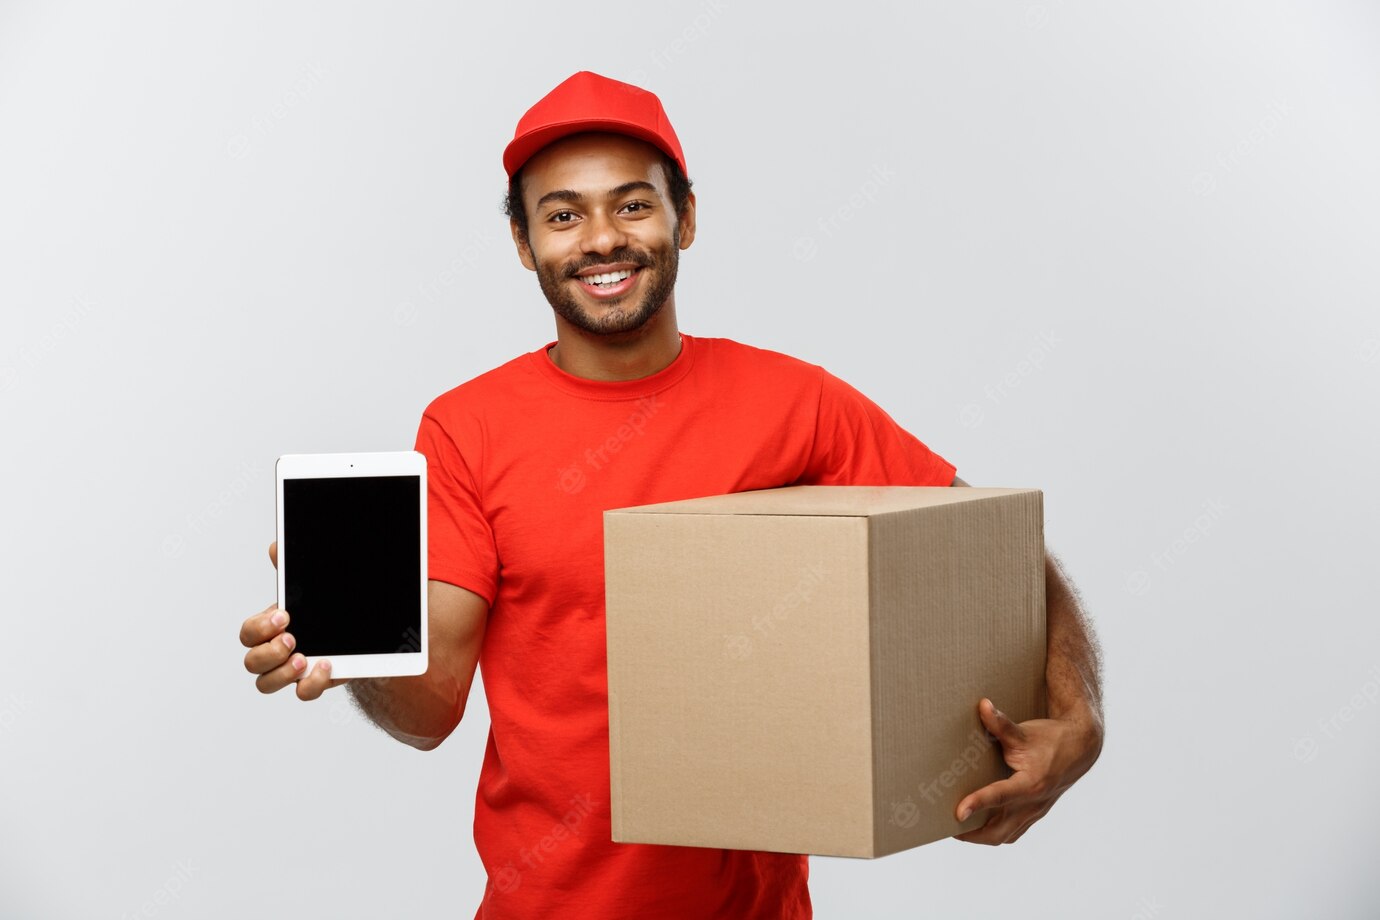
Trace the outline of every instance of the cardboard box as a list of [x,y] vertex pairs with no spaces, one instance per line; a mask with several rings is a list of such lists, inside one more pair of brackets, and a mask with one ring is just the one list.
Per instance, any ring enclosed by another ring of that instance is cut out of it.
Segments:
[[614,842],[668,844],[858,857],[882,856],[981,826],[985,811],[960,824],[952,814],[967,792],[1010,774],[976,712],[983,695],[1017,721],[1044,716],[1045,608],[1042,492],[1030,489],[861,486],[795,486],[606,511],[604,519],[612,832]]

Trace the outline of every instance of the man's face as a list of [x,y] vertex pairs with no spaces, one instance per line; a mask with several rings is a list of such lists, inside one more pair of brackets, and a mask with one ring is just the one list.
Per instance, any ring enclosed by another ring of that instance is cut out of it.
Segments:
[[[678,251],[692,244],[694,233],[694,205],[692,197],[684,218],[677,219],[662,165],[661,152],[651,145],[619,134],[588,133],[567,137],[547,147],[527,161],[523,169],[522,191],[528,219],[528,238],[524,243],[514,224],[513,232],[523,264],[536,272],[542,290],[558,316],[590,334],[611,335],[636,331],[658,314],[673,292],[678,266]],[[611,275],[613,279],[592,283],[595,279]]]

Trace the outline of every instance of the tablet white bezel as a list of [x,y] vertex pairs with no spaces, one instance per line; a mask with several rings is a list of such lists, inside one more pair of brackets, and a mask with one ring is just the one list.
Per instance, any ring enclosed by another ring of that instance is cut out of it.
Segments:
[[[296,478],[355,478],[389,475],[419,475],[420,563],[418,587],[420,598],[419,650],[406,652],[308,657],[303,676],[310,674],[319,658],[330,660],[332,678],[392,677],[421,675],[427,669],[429,649],[428,630],[427,466],[425,456],[416,450],[406,451],[303,454],[284,454],[276,462],[277,597],[279,606],[285,609],[286,571],[291,562],[291,545],[284,538],[284,480]],[[291,632],[292,625],[290,620],[286,631]]]

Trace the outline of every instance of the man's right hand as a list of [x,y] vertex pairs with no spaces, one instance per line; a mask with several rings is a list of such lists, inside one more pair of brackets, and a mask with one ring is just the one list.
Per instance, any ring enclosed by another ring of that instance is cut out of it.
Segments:
[[[244,658],[245,667],[249,672],[257,675],[256,686],[263,693],[273,693],[292,683],[296,683],[296,694],[300,700],[315,700],[327,689],[346,683],[349,679],[330,679],[330,661],[319,658],[309,675],[303,676],[306,665],[306,657],[294,651],[295,639],[286,629],[289,622],[288,612],[280,609],[275,604],[243,621],[240,633],[240,642],[249,649]],[[276,569],[276,540],[269,547],[270,559]]]

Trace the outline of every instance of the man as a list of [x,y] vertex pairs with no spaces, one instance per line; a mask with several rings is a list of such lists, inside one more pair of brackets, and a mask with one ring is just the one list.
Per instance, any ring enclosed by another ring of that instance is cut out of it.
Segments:
[[[462,718],[476,664],[482,667],[492,721],[476,800],[475,841],[490,877],[477,918],[809,918],[808,861],[803,855],[611,843],[601,514],[605,509],[801,483],[963,486],[953,467],[856,390],[815,364],[727,340],[679,333],[674,290],[679,256],[695,239],[695,207],[681,147],[656,95],[582,71],[563,82],[525,114],[505,152],[510,226],[519,259],[536,277],[555,314],[558,339],[443,393],[424,410],[415,445],[429,460],[431,663],[424,676],[349,681],[360,708],[390,734],[425,751],[440,745]],[[1103,738],[1097,655],[1072,586],[1048,559],[1048,718],[1015,725],[983,699],[978,715],[1000,744],[1015,774],[966,796],[956,811],[991,809],[988,822],[960,839],[991,844],[1014,841],[1096,760]],[[304,676],[302,655],[293,654],[288,612],[271,607],[242,624],[246,666],[264,693],[293,684],[304,701],[344,681],[330,679],[328,661]]]

